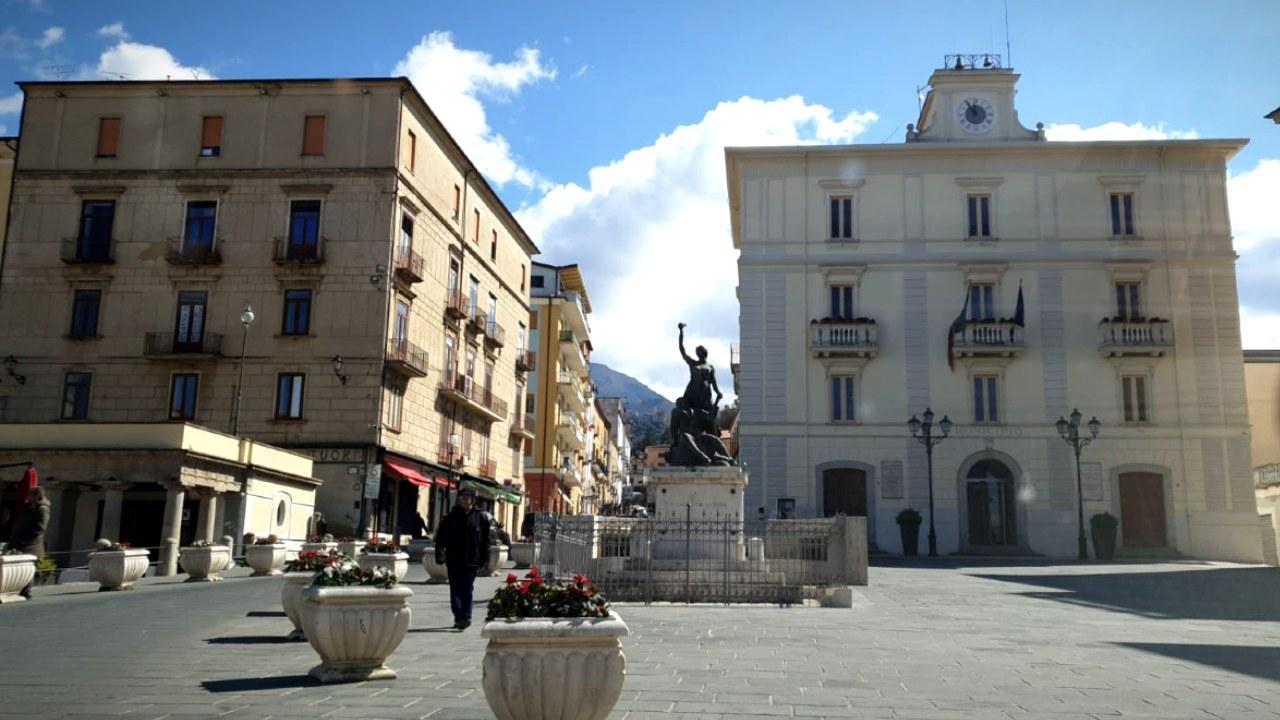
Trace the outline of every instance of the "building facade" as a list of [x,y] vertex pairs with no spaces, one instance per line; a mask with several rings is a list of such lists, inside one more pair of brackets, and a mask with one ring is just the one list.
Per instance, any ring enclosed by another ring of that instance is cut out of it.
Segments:
[[624,403],[622,397],[597,397],[597,412],[604,418],[607,430],[605,480],[609,487],[608,495],[610,499],[608,504],[615,508],[622,503],[624,488],[631,487],[631,461],[632,451],[628,433]]
[[362,526],[390,530],[394,507],[408,527],[421,515],[428,526],[445,510],[458,483],[475,485],[512,532],[518,525],[522,471],[519,447],[530,434],[521,417],[528,268],[536,248],[406,78],[328,80],[24,83],[23,149],[18,160],[0,288],[0,333],[26,383],[0,385],[0,421],[61,423],[188,422],[302,452],[314,460],[317,508],[334,534],[353,534]]
[[[1243,140],[1047,143],[1042,128],[1023,128],[1014,105],[1016,73],[969,57],[948,57],[903,144],[726,149],[733,243],[740,252],[740,457],[752,474],[746,497],[748,512],[764,517],[865,515],[875,548],[901,552],[896,513],[910,506],[926,516],[931,495],[940,553],[1075,555],[1079,520],[1105,511],[1120,519],[1119,553],[1256,561],[1261,556],[1252,482],[1234,261],[1226,201],[1225,164],[1244,144]],[[1080,469],[1054,424],[1074,409],[1103,423],[1100,436],[1082,451]],[[929,457],[906,423],[929,408],[955,424]]]

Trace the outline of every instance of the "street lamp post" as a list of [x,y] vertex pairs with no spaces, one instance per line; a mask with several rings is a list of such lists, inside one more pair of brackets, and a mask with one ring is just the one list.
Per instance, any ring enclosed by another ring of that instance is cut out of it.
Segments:
[[934,503],[932,469],[932,453],[935,446],[948,436],[952,426],[952,422],[945,414],[938,426],[942,434],[934,436],[932,432],[934,414],[930,408],[926,408],[923,417],[923,422],[914,415],[909,420],[908,425],[913,437],[925,447],[927,456],[928,479],[929,513],[929,530],[928,537],[930,557],[937,557],[936,531],[934,520]]
[[1083,511],[1083,500],[1080,457],[1082,448],[1096,439],[1100,431],[1101,424],[1095,416],[1087,424],[1092,437],[1082,437],[1079,432],[1082,416],[1078,409],[1073,409],[1069,421],[1061,416],[1056,423],[1057,430],[1066,443],[1073,448],[1076,462],[1078,510],[1078,560],[1088,560],[1087,542],[1084,530]]
[[242,340],[236,394],[232,417],[232,436],[238,436],[238,423],[242,398],[243,377],[248,330],[254,319],[255,315],[250,305],[246,304],[240,316],[240,320],[243,327]]

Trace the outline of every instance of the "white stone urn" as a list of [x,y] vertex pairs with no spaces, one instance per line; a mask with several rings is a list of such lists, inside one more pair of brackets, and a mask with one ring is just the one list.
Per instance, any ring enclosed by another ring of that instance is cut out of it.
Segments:
[[89,553],[89,570],[90,580],[101,583],[100,591],[129,590],[133,588],[135,582],[144,576],[149,566],[149,549],[124,549],[122,550],[104,550]]
[[409,556],[411,562],[418,561],[426,550],[433,550],[433,543],[431,538],[427,537],[411,538],[405,549]]
[[338,541],[337,548],[340,553],[350,558],[355,559],[366,544],[365,542],[352,540],[354,541]]
[[406,552],[386,553],[370,553],[366,552],[359,554],[356,558],[356,563],[362,570],[369,571],[376,567],[383,567],[395,575],[398,581],[403,581],[409,565],[409,556]]
[[0,555],[0,604],[21,602],[27,599],[19,594],[21,590],[34,580],[36,569],[36,556],[27,554],[12,554],[8,555]]
[[318,541],[316,542],[304,542],[301,547],[301,552],[312,551],[316,551],[322,554],[327,554],[329,551],[338,549],[338,543],[333,541],[324,542]]
[[245,559],[248,565],[254,569],[253,576],[268,576],[281,574],[287,555],[287,545],[283,543],[275,543],[273,544],[258,544],[246,545],[244,549]]
[[306,639],[302,628],[301,605],[301,592],[314,581],[316,573],[309,571],[285,573],[285,582],[281,591],[281,603],[286,616],[293,625],[293,629],[288,636],[287,640],[300,641]]
[[430,546],[425,549],[422,559],[422,564],[428,575],[427,583],[431,584],[448,583],[448,573],[446,565],[441,563],[436,562],[434,546]]
[[187,582],[214,582],[222,580],[220,573],[231,567],[232,561],[231,546],[221,545],[209,545],[207,546],[190,546],[180,548],[179,560],[183,569],[188,575]]
[[396,678],[396,672],[385,666],[385,660],[395,651],[406,635],[412,617],[408,602],[413,593],[409,588],[400,585],[387,589],[365,586],[327,587],[309,586],[302,591],[302,616],[303,630],[308,641],[321,658],[321,663],[309,671],[310,676],[321,682],[348,682]]
[[608,618],[530,618],[513,621],[499,620],[487,622],[481,630],[481,636],[488,639],[483,665],[482,685],[487,702],[498,720],[558,720],[562,718],[605,720],[619,698],[625,677],[625,660],[619,639],[630,631],[620,617],[612,612]]
[[537,555],[539,547],[537,542],[529,543],[518,542],[511,544],[509,554],[510,558],[514,563],[516,568],[528,568],[537,562]]
[[484,567],[477,574],[481,577],[497,575],[507,562],[508,556],[508,552],[506,547],[501,545],[491,545],[489,549],[488,558]]

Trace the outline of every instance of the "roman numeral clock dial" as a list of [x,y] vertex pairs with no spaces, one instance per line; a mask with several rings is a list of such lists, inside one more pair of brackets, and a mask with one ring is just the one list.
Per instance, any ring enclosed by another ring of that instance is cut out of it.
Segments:
[[961,128],[971,134],[983,134],[987,132],[994,126],[996,119],[996,114],[993,106],[986,99],[972,97],[962,100],[957,109],[957,118]]

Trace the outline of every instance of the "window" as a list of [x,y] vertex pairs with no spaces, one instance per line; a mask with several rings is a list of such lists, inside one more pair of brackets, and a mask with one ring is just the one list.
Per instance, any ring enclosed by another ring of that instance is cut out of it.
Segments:
[[526,288],[526,268],[522,263],[521,267],[520,286],[520,291],[524,292]]
[[82,261],[92,261],[105,262],[111,260],[111,243],[115,205],[114,201],[92,200],[83,202],[76,252],[76,259]]
[[207,291],[179,291],[175,324],[175,330],[173,350],[177,352],[200,352],[203,345],[203,325],[206,317],[207,299]]
[[973,377],[974,417],[976,423],[996,423],[1000,421],[998,398],[998,377],[993,375],[978,375]]
[[399,257],[407,259],[412,249],[413,241],[413,237],[414,219],[410,214],[406,213],[402,215],[399,238],[398,253]]
[[76,290],[73,297],[72,315],[69,336],[77,339],[92,338],[98,335],[98,323],[101,295],[101,290]]
[[182,250],[184,255],[208,255],[213,249],[217,205],[216,201],[192,201],[187,203]]
[[404,395],[406,387],[401,383],[390,383],[387,388],[387,395],[385,423],[388,428],[397,432],[401,430]]
[[461,193],[460,187],[454,184],[453,193],[452,218],[458,219],[460,215]]
[[1135,236],[1135,231],[1133,203],[1134,205],[1134,193],[1129,192],[1125,193],[1110,193],[1111,232],[1113,236]]
[[409,173],[413,174],[416,164],[416,136],[414,132],[410,130],[408,134],[406,150],[407,157],[405,159],[405,164]]
[[468,312],[469,316],[474,318],[478,310],[478,305],[479,283],[478,279],[471,275],[470,279]]
[[526,348],[526,328],[524,322],[518,323],[517,342],[517,355],[520,356],[524,355]]
[[830,239],[853,239],[853,196],[832,196],[830,200]]
[[489,294],[488,303],[488,314],[487,319],[486,332],[492,335],[497,331],[495,329],[497,324],[496,319],[496,307],[497,299],[493,294]]
[[104,117],[99,119],[99,128],[96,152],[96,156],[100,158],[111,158],[117,156],[119,141],[120,117]]
[[287,336],[302,336],[309,335],[312,304],[312,290],[308,289],[285,290],[281,334]]
[[464,372],[467,378],[472,379],[474,378],[475,368],[476,352],[472,349],[468,349],[466,353]]
[[480,213],[477,208],[474,212],[473,243],[474,242],[478,244],[480,232]]
[[830,310],[829,317],[836,318],[851,319],[855,317],[854,310],[854,286],[848,285],[830,286]]
[[287,255],[288,259],[318,259],[318,247],[321,200],[295,200],[290,203],[289,229]]
[[498,238],[497,230],[493,230],[492,232],[490,254],[491,260],[496,261]]
[[538,329],[538,312],[536,309],[530,311],[529,322],[529,329],[532,330]]
[[1144,423],[1149,421],[1147,386],[1147,378],[1141,375],[1122,376],[1123,410],[1125,423]]
[[776,504],[777,510],[777,519],[792,519],[795,515],[795,510],[796,502],[794,498],[777,498]]
[[1136,282],[1119,282],[1115,284],[1116,298],[1116,316],[1123,320],[1137,320],[1142,318],[1141,293],[1141,284]]
[[61,418],[71,420],[88,420],[89,401],[92,383],[92,374],[85,372],[69,372],[65,374],[63,402]]
[[536,275],[531,278],[531,288],[544,288],[544,277],[540,275]]
[[305,374],[299,373],[280,373],[278,377],[275,419],[301,419],[303,415],[303,399],[305,379]]
[[199,378],[198,374],[190,373],[179,373],[172,376],[169,409],[168,417],[172,420],[193,420],[195,417]]
[[855,388],[855,376],[836,376],[831,378],[831,405],[833,421],[852,421],[856,419]]
[[223,125],[223,116],[204,116],[202,123],[200,157],[220,157],[221,140]]
[[531,393],[525,396],[524,412],[527,414],[534,414],[536,411],[536,399],[534,394]]
[[988,284],[972,284],[969,289],[968,320],[991,320],[995,318],[994,297],[994,285]]
[[410,315],[410,306],[405,300],[397,298],[393,332],[393,340],[397,347],[397,351],[403,351],[409,336],[408,328]]
[[306,116],[304,120],[303,145],[302,155],[318,156],[324,154],[325,138],[325,128],[326,120],[325,116]]
[[452,336],[446,335],[445,340],[444,370],[446,378],[451,379],[456,373],[456,361],[455,340]]
[[495,367],[493,363],[486,363],[484,370],[484,400],[487,404],[492,397],[493,382]]
[[992,238],[990,209],[992,197],[988,194],[970,194],[967,198],[967,225],[969,238]]

